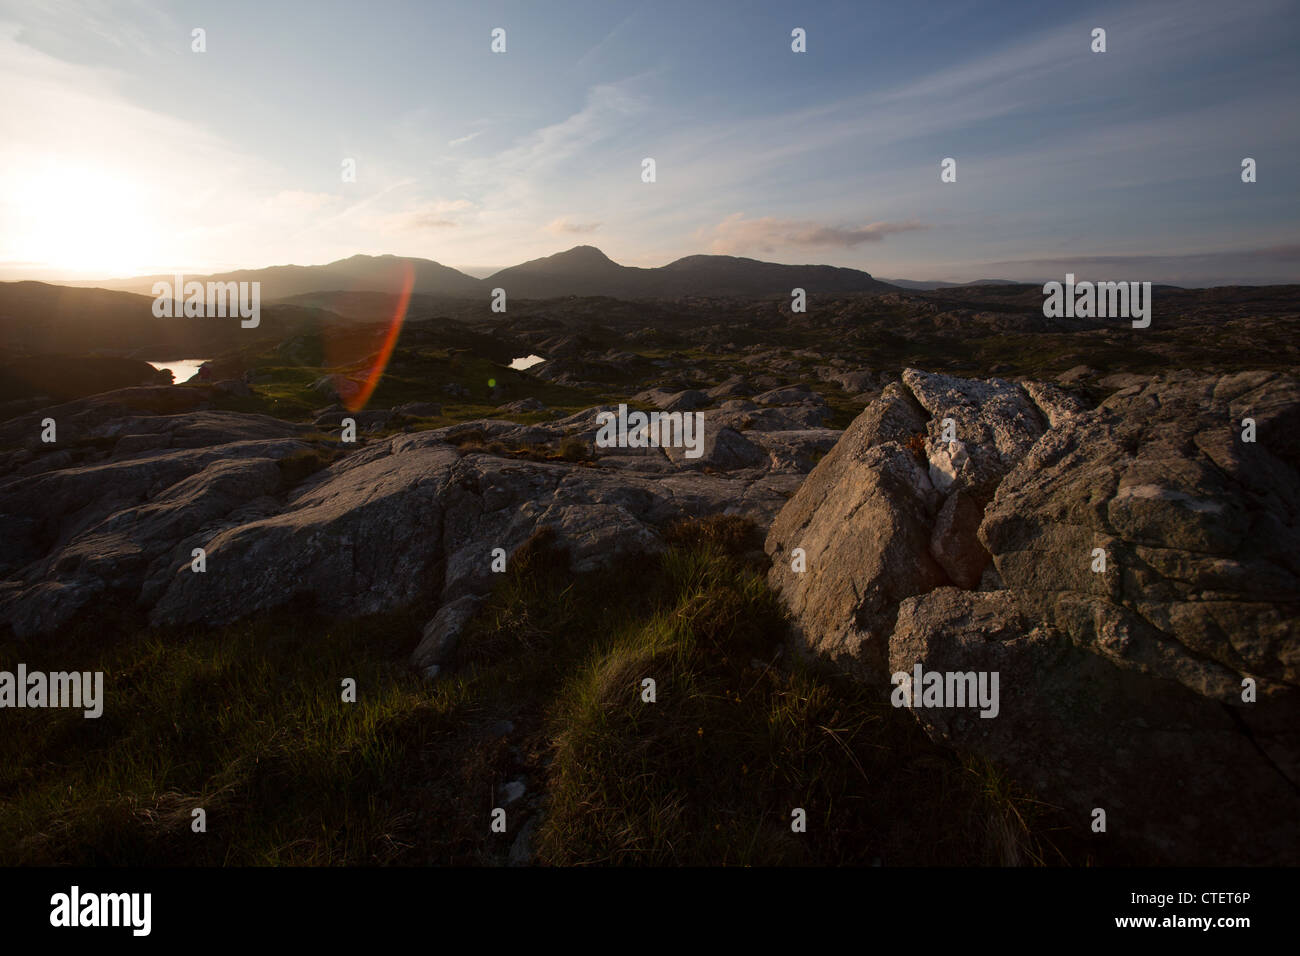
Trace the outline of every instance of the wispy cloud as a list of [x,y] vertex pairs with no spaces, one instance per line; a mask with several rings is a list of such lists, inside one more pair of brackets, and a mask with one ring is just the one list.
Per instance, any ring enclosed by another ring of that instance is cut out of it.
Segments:
[[377,224],[381,231],[387,233],[418,232],[422,230],[455,228],[462,224],[459,221],[449,218],[447,214],[471,210],[475,205],[467,200],[435,200],[421,204],[415,208],[379,217]]
[[557,235],[574,234],[588,234],[597,231],[602,224],[598,222],[574,222],[566,218],[562,217],[552,220],[546,227],[547,231]]
[[830,226],[811,221],[771,218],[745,219],[743,213],[735,213],[705,232],[704,238],[709,239],[709,251],[722,254],[732,254],[751,251],[770,252],[786,247],[853,248],[862,244],[880,242],[888,235],[924,229],[924,225],[917,222],[876,222],[854,227]]
[[985,273],[1037,280],[1062,276],[1069,271],[1081,279],[1108,280],[1140,280],[1173,284],[1300,283],[1300,244],[1285,243],[1276,245],[1239,249],[1224,249],[1176,255],[1120,254],[1040,257],[985,263]]
[[645,106],[644,101],[619,84],[597,85],[589,90],[583,107],[562,120],[527,133],[512,146],[492,156],[472,159],[462,164],[459,171],[461,182],[468,186],[491,189],[491,206],[508,208],[517,216],[522,205],[535,199],[549,177],[559,174],[571,183],[580,161],[598,155],[597,145],[616,138],[627,129],[632,119]]

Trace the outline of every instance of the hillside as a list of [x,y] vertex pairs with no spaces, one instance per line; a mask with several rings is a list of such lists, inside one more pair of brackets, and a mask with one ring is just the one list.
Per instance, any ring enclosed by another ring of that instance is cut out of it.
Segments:
[[[555,298],[573,296],[605,296],[628,299],[692,296],[758,296],[787,295],[796,286],[823,293],[884,292],[893,288],[858,270],[818,265],[786,265],[730,256],[693,255],[653,269],[619,265],[593,246],[581,246],[500,270],[485,279],[477,279],[432,260],[408,257],[359,255],[317,266],[286,265],[186,277],[200,281],[262,282],[262,302],[327,293],[380,293],[394,295],[403,291],[408,274],[413,276],[413,294],[443,298],[486,299],[493,288],[502,287],[511,298]],[[173,281],[173,275],[156,275],[131,278],[68,282],[69,286],[150,294],[155,281]]]
[[149,358],[207,356],[252,343],[282,339],[286,336],[320,331],[343,321],[340,316],[326,310],[289,305],[263,305],[257,328],[242,328],[239,318],[178,317],[158,318],[153,313],[153,296],[91,288],[77,288],[30,281],[0,283],[0,349],[21,354],[104,351],[122,354],[145,350]]
[[580,246],[561,253],[507,268],[483,280],[490,287],[504,287],[509,295],[527,298],[550,298],[564,296],[609,296],[619,298],[666,298],[686,296],[788,296],[796,286],[821,293],[886,292],[892,288],[861,271],[820,265],[784,265],[737,257],[710,255],[688,256],[657,268],[640,268],[618,265],[593,246]]

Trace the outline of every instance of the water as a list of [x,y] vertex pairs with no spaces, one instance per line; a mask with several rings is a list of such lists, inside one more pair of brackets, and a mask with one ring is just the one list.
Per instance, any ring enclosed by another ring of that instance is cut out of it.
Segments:
[[150,365],[159,370],[170,370],[174,374],[173,383],[178,384],[185,382],[195,375],[200,367],[209,360],[203,359],[183,359],[166,362],[149,362]]
[[541,355],[531,354],[526,356],[515,358],[510,362],[509,367],[515,370],[524,370],[547,360]]

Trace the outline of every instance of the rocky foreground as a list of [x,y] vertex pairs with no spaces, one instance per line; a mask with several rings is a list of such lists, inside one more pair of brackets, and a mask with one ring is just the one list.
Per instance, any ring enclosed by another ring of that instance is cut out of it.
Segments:
[[[832,448],[840,433],[818,426],[825,412],[810,393],[794,392],[804,403],[786,406],[724,399],[708,417],[703,454],[687,459],[679,448],[600,449],[594,447],[599,407],[538,426],[489,419],[345,444],[302,425],[263,416],[206,409],[204,389],[139,388],[104,394],[15,419],[4,426],[0,439],[7,448],[0,494],[4,541],[0,612],[20,638],[52,631],[106,592],[135,594],[156,625],[220,624],[305,598],[332,616],[372,614],[427,600],[441,606],[415,656],[422,668],[439,664],[476,602],[491,589],[493,551],[512,553],[541,527],[553,528],[578,574],[627,552],[662,548],[659,531],[678,517],[741,512],[766,525],[795,490],[816,457]],[[57,422],[58,443],[41,443],[43,419]],[[332,463],[296,482],[303,462],[320,466]],[[193,571],[194,549],[203,549],[205,572]],[[192,406],[159,414],[159,402]],[[666,408],[691,399],[662,396]]]
[[[1102,808],[1109,830],[1153,858],[1191,863],[1295,862],[1300,801],[1300,605],[1300,474],[1300,384],[1275,372],[1134,377],[1094,409],[1048,383],[969,380],[909,370],[860,416],[774,522],[768,540],[772,584],[784,594],[805,646],[888,690],[891,672],[999,671],[1002,707],[994,720],[962,708],[920,708],[913,711],[932,736],[986,755],[1052,802],[1087,817]],[[806,552],[806,572],[791,570],[795,547]],[[1254,421],[1254,441],[1241,440],[1247,419]]]
[[[800,646],[889,694],[895,671],[998,671],[1002,704],[995,720],[961,707],[914,710],[931,736],[988,757],[1049,801],[1085,818],[1105,809],[1108,831],[1151,860],[1192,863],[1295,862],[1300,801],[1300,587],[1300,382],[1279,372],[1172,373],[1113,381],[1101,404],[1057,384],[957,378],[910,369],[884,386],[844,433],[823,427],[827,410],[816,394],[794,387],[753,395],[733,380],[708,389],[641,396],[661,409],[704,409],[707,441],[702,458],[685,458],[678,449],[596,449],[597,408],[533,426],[492,418],[433,429],[363,433],[355,445],[342,444],[328,414],[314,426],[212,408],[216,388],[128,388],[19,417],[0,427],[0,616],[21,640],[54,632],[102,597],[127,595],[146,608],[154,625],[217,625],[305,599],[327,614],[351,617],[425,603],[433,610],[411,660],[434,677],[493,583],[493,552],[511,555],[540,528],[553,528],[578,574],[630,551],[661,549],[663,529],[677,517],[743,513],[769,532],[770,582],[787,603]],[[57,422],[57,442],[41,442],[43,419]]]

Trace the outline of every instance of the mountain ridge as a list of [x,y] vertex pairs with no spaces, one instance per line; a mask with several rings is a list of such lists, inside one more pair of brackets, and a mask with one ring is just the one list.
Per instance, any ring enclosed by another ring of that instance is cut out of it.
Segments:
[[[619,298],[650,298],[686,296],[788,295],[795,286],[821,292],[885,292],[897,289],[861,270],[824,265],[790,265],[738,257],[699,254],[683,257],[659,267],[622,266],[593,245],[579,245],[552,255],[509,266],[480,279],[430,259],[389,255],[373,256],[361,254],[319,265],[281,265],[208,274],[186,274],[186,278],[204,282],[261,281],[263,302],[322,292],[401,292],[409,269],[414,273],[413,293],[461,298],[488,297],[494,288],[505,288],[509,296],[524,298],[556,298],[570,296],[607,296]],[[174,280],[174,274],[157,274],[120,279],[63,281],[60,285],[151,295],[154,282]]]

